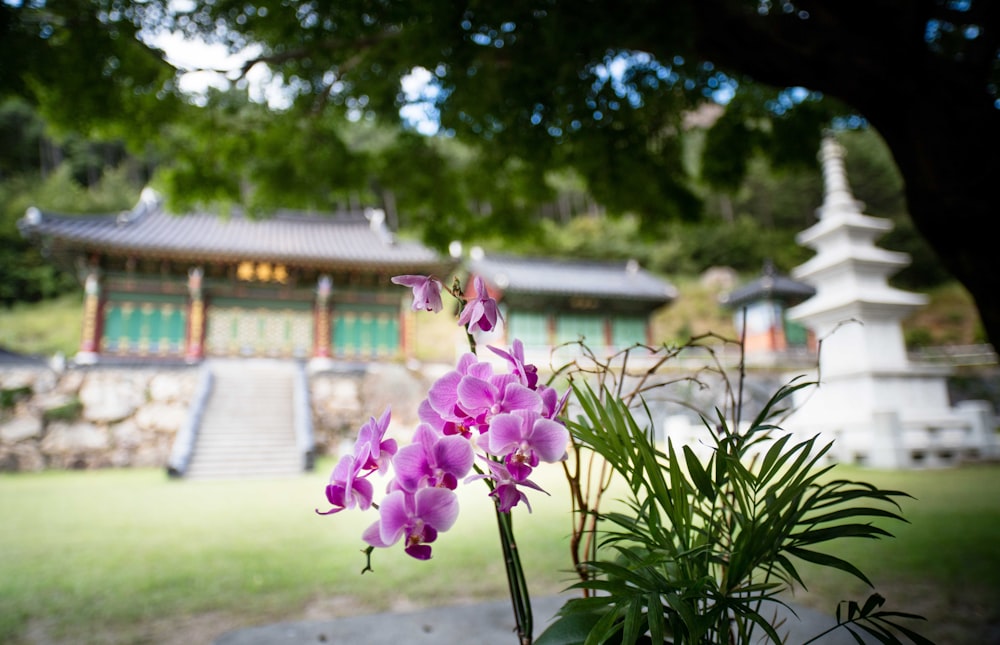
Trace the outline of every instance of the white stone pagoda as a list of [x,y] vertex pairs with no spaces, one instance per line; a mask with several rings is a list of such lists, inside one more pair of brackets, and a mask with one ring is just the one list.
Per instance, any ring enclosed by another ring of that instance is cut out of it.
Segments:
[[798,235],[798,242],[815,250],[817,255],[791,272],[793,277],[816,288],[816,295],[787,311],[788,319],[802,323],[814,333],[820,345],[818,372],[807,376],[818,381],[819,386],[801,389],[795,403],[797,409],[783,426],[805,435],[821,434],[826,441],[833,440],[832,458],[839,461],[887,468],[928,467],[992,455],[992,410],[988,403],[977,401],[950,406],[946,385],[947,367],[915,364],[908,359],[901,324],[902,319],[926,303],[926,296],[891,287],[886,280],[909,263],[909,255],[878,248],[874,241],[893,227],[890,220],[862,214],[863,205],[854,198],[846,177],[843,148],[831,134],[823,138],[820,154],[825,188],[824,203],[817,210],[818,222]]

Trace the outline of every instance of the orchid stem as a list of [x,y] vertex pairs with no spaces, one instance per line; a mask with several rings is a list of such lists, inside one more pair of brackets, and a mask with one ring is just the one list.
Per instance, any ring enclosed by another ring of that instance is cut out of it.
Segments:
[[533,638],[533,626],[532,613],[529,594],[525,577],[514,538],[511,514],[507,512],[502,512],[497,508],[496,513],[502,549],[519,640],[520,645],[531,645]]

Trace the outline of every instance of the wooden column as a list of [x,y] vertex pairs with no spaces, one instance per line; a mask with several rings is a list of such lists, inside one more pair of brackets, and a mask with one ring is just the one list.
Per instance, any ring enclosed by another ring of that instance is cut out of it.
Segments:
[[83,325],[80,349],[75,359],[78,364],[93,364],[97,362],[99,355],[101,327],[101,288],[98,268],[90,268],[85,279],[85,291]]
[[332,280],[328,275],[323,275],[318,279],[314,315],[314,330],[313,359],[325,360],[331,358],[331,331],[329,302],[332,289]]
[[189,270],[188,288],[189,292],[188,322],[187,328],[185,358],[186,362],[198,362],[204,358],[205,309],[202,287],[203,268],[195,267]]
[[327,275],[321,275],[317,281],[316,298],[314,310],[314,331],[312,357],[309,362],[309,369],[314,372],[330,369],[333,365],[331,344],[332,340],[332,332],[330,304],[330,298],[333,286],[332,279]]

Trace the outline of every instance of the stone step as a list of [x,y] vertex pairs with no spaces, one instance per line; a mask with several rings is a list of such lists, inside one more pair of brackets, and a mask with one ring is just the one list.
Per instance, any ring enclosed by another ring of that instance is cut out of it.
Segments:
[[298,451],[294,429],[294,364],[275,362],[270,363],[226,361],[213,364],[214,384],[212,394],[203,415],[191,462],[184,476],[191,479],[222,479],[289,476],[301,474],[303,470],[302,457]]
[[257,438],[244,441],[221,441],[216,438],[207,438],[196,443],[199,453],[205,454],[224,452],[240,453],[252,450],[278,452],[287,451],[292,453],[296,452],[295,439],[286,437]]

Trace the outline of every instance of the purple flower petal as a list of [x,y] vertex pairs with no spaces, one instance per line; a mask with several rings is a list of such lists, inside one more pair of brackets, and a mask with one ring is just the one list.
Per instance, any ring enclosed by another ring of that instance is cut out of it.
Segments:
[[456,478],[464,477],[472,467],[474,459],[474,451],[468,440],[461,436],[455,435],[441,438],[434,446],[433,451],[437,467],[442,471]]
[[422,444],[414,443],[402,448],[395,456],[393,460],[393,466],[398,483],[406,491],[415,492],[424,480],[430,476],[431,471],[427,460],[426,449]]
[[425,276],[419,275],[398,275],[390,278],[390,281],[395,284],[409,287],[413,287],[421,285],[429,279]]
[[415,275],[403,275],[391,277],[391,282],[412,288],[413,300],[412,307],[413,311],[426,310],[432,312],[439,312],[443,307],[441,297],[442,283],[434,277]]
[[398,490],[390,493],[384,498],[380,506],[379,537],[382,543],[388,546],[396,543],[402,536],[410,521],[410,512],[408,508],[407,497],[403,491]]
[[424,488],[417,492],[415,496],[416,516],[426,524],[441,532],[449,530],[456,520],[459,512],[458,496],[450,490],[443,488]]
[[522,410],[536,412],[541,412],[542,408],[542,399],[537,393],[518,383],[509,383],[503,392],[502,409],[506,412],[512,412],[518,410]]
[[465,375],[459,383],[456,391],[458,402],[464,410],[470,413],[474,413],[478,411],[488,410],[496,403],[499,396],[498,390],[485,380]]
[[405,552],[412,557],[419,560],[428,560],[431,558],[432,548],[426,544],[420,543],[409,545],[405,548]]
[[538,418],[533,424],[529,440],[531,447],[541,460],[550,463],[562,460],[566,456],[569,439],[569,432],[561,423],[545,418]]
[[502,456],[517,448],[522,440],[522,419],[514,414],[507,413],[494,416],[490,424],[488,435],[489,451],[492,455]]
[[365,530],[362,535],[362,540],[369,545],[380,548],[391,546],[391,544],[384,543],[381,538],[381,521],[376,521]]
[[429,388],[427,399],[434,410],[445,420],[454,420],[455,416],[454,408],[458,402],[457,388],[464,376],[457,371],[451,371],[440,378]]

